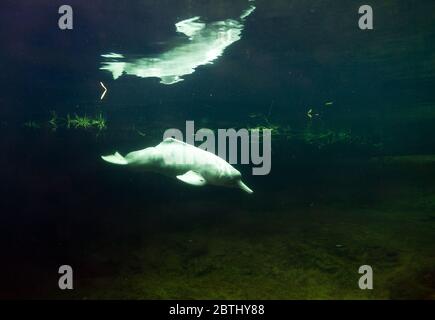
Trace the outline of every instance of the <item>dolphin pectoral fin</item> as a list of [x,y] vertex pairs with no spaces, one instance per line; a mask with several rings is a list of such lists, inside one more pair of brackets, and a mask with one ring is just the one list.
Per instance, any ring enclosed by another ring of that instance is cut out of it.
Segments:
[[203,186],[207,183],[205,178],[201,175],[198,173],[191,170],[186,173],[182,175],[177,176],[177,180],[178,179],[188,184],[196,186]]
[[241,189],[250,194],[254,193],[253,192],[253,190],[252,190],[241,181],[239,181],[238,184]]
[[100,157],[105,161],[113,164],[122,165],[127,165],[128,163],[128,162],[122,155],[117,152],[113,155],[105,156]]

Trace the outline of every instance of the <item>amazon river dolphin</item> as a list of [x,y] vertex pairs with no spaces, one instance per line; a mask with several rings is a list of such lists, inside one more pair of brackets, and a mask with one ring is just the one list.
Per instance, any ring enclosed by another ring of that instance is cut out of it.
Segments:
[[110,163],[123,166],[134,167],[146,171],[155,172],[176,178],[188,184],[196,186],[203,186],[207,184],[221,186],[239,188],[250,194],[254,192],[241,181],[241,173],[223,159],[210,152],[201,149],[173,138],[167,138],[157,146],[129,153],[125,157],[117,152],[115,154],[107,156],[102,156],[102,159]]

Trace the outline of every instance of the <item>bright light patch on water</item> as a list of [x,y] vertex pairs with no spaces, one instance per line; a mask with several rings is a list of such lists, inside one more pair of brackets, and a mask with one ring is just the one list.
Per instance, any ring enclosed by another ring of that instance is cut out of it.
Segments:
[[170,85],[185,80],[181,77],[194,73],[197,67],[204,65],[211,64],[222,55],[225,49],[235,42],[241,39],[241,34],[244,27],[244,22],[247,17],[255,11],[255,6],[251,5],[248,9],[243,12],[239,19],[230,19],[208,23],[200,22],[200,17],[195,17],[181,21],[175,24],[177,32],[181,33],[187,36],[186,43],[175,47],[165,52],[154,57],[145,57],[130,59],[121,54],[115,53],[111,53],[102,55],[105,60],[102,64],[101,70],[105,70],[111,72],[115,80],[124,74],[137,76],[143,78],[160,78],[162,84]]
[[125,57],[121,54],[111,53],[107,54],[103,54],[102,57],[107,58],[123,58]]

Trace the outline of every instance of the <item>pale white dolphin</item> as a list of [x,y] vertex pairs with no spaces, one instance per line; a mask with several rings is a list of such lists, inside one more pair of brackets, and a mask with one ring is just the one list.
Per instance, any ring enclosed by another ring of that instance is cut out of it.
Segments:
[[240,188],[250,194],[254,192],[243,183],[241,173],[223,159],[210,152],[201,149],[173,138],[167,138],[157,146],[129,153],[125,157],[117,152],[112,155],[101,157],[105,161],[113,164],[131,167],[135,167],[141,170],[155,172],[176,178],[188,184],[196,186],[203,186],[207,184],[220,186]]

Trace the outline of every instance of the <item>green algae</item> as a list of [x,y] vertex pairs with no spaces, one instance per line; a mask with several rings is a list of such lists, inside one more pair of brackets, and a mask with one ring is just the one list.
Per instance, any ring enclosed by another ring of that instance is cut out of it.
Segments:
[[342,129],[316,128],[309,124],[304,130],[294,130],[288,125],[280,125],[263,120],[263,123],[252,126],[248,126],[248,130],[252,132],[254,130],[263,130],[268,129],[272,131],[272,136],[284,138],[283,139],[312,146],[318,149],[325,149],[335,147],[344,146],[356,148],[363,148],[373,150],[371,152],[383,150],[383,143],[378,138],[365,137],[353,134],[351,130]]
[[56,112],[55,111],[51,111],[50,113],[51,117],[48,122],[49,126],[52,131],[56,131],[58,128],[58,120],[59,120]]
[[[152,245],[146,244],[135,251],[136,259],[124,261],[128,265],[115,277],[101,278],[85,292],[87,297],[95,298],[166,299],[373,299],[394,299],[414,297],[431,298],[434,293],[433,286],[424,282],[433,275],[431,271],[410,271],[411,250],[404,250],[398,242],[378,244],[379,236],[384,240],[391,240],[391,232],[386,235],[367,232],[361,237],[357,235],[358,227],[346,221],[339,226],[349,228],[348,232],[315,227],[307,241],[300,241],[301,233],[296,229],[304,224],[302,220],[296,222],[296,226],[287,228],[275,235],[265,234],[255,238],[240,238],[230,234],[231,230],[222,234],[219,230],[196,230],[188,234],[163,234]],[[374,265],[375,279],[375,291],[363,291],[358,288],[358,267],[368,261]],[[347,237],[345,248],[336,248],[334,238]],[[133,273],[128,264],[141,264],[141,268]],[[337,212],[331,212],[326,218],[331,218]],[[189,242],[188,238],[194,238],[193,243]],[[278,223],[284,223],[282,216]],[[272,219],[280,217],[273,214]],[[326,237],[332,241],[324,241]]]
[[106,120],[103,116],[102,113],[99,113],[92,121],[93,126],[94,126],[99,130],[103,130],[107,128]]
[[94,129],[99,132],[107,129],[107,121],[101,112],[94,117],[90,117],[86,115],[80,116],[77,114],[72,115],[67,114],[65,118],[59,117],[55,111],[51,111],[49,120],[45,123],[38,122],[34,120],[30,120],[24,123],[23,126],[28,129],[40,129],[47,126],[50,131],[55,132],[60,128],[73,129],[80,129],[87,130]]
[[36,123],[38,122],[32,121],[28,121],[23,124],[23,125],[25,128],[32,129],[39,129],[41,128],[40,124]]
[[86,115],[82,116],[78,116],[76,113],[72,118],[68,113],[66,121],[67,127],[67,128],[84,129],[95,128],[99,130],[103,130],[107,128],[106,120],[100,112],[95,118],[91,118]]
[[91,119],[85,115],[83,116],[78,116],[76,113],[72,118],[68,113],[67,118],[67,127],[70,128],[74,128],[79,129],[77,128],[87,129],[91,127],[92,127],[92,119]]
[[[110,260],[116,271],[85,281],[85,285],[73,293],[75,298],[116,299],[405,299],[435,299],[434,243],[435,225],[433,217],[433,185],[423,194],[418,185],[414,186],[406,180],[397,181],[394,167],[383,168],[382,186],[375,180],[364,188],[394,190],[391,194],[384,194],[378,199],[370,197],[372,201],[360,200],[347,194],[348,201],[337,201],[348,187],[334,188],[327,201],[301,190],[305,198],[301,202],[291,189],[258,191],[270,199],[268,207],[261,206],[263,197],[239,204],[235,211],[230,202],[220,203],[216,213],[209,212],[210,217],[201,219],[203,207],[211,206],[209,202],[197,198],[183,210],[175,203],[167,203],[164,210],[152,208],[164,216],[153,218],[153,227],[147,227],[149,221],[138,208],[130,210],[134,221],[126,222],[120,217],[114,217],[110,225],[121,225],[117,245],[102,245],[93,249],[89,263],[96,268]],[[359,266],[369,264],[374,269],[374,290],[359,290]],[[376,174],[376,166],[369,161],[365,175]],[[276,201],[289,194],[295,195],[288,202]],[[136,239],[133,243],[125,238],[126,234]],[[113,234],[114,228],[108,227],[106,232]]]
[[77,113],[72,116],[68,113],[63,122],[67,129],[82,129],[86,130],[91,129],[96,129],[100,131],[107,129],[107,122],[102,113],[100,112],[93,118],[86,115],[80,116]]

